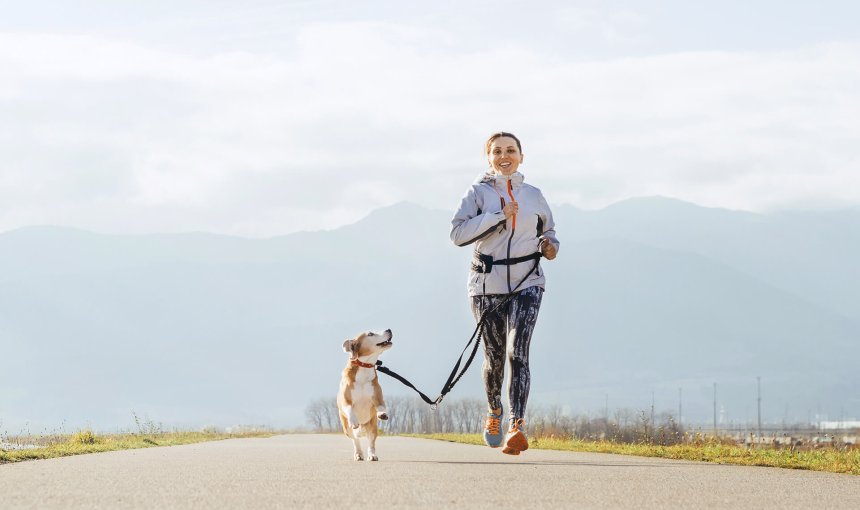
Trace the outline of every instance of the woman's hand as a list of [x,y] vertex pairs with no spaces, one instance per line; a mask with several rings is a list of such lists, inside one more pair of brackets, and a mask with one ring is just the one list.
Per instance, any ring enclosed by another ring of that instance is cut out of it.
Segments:
[[512,201],[504,206],[503,211],[506,219],[510,219],[517,214],[518,210],[518,204],[516,201]]
[[547,239],[542,239],[540,246],[540,250],[543,256],[548,260],[552,260],[556,257],[557,253],[557,248]]

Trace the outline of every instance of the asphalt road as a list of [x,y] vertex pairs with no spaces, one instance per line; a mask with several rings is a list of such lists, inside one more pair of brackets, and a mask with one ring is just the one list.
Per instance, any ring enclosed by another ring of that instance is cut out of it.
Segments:
[[342,435],[287,435],[264,439],[240,439],[180,446],[103,453],[13,464],[0,465],[0,509],[105,508],[367,508],[609,508],[799,508],[860,508],[860,476],[765,468],[743,467],[612,455],[530,450],[514,458],[488,448],[409,438],[381,437],[377,444],[380,462],[353,462],[351,441]]

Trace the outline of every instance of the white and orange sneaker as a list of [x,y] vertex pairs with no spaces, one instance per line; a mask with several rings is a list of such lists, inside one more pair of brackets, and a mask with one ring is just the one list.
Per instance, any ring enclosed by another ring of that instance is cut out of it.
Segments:
[[510,429],[507,434],[507,439],[505,442],[505,446],[502,452],[511,455],[518,455],[529,448],[528,439],[524,430],[525,429],[524,420],[521,418],[512,422]]

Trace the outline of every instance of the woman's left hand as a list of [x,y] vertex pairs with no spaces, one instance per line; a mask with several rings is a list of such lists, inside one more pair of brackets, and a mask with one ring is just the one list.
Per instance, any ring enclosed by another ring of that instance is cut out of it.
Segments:
[[544,239],[541,243],[540,250],[543,256],[548,260],[552,260],[556,257],[557,251],[555,247],[548,239]]

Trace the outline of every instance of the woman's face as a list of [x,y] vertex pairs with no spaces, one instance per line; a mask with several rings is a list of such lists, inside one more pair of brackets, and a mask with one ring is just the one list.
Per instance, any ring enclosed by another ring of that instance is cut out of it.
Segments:
[[488,156],[489,164],[496,172],[507,176],[516,172],[518,167],[523,162],[523,155],[520,151],[515,140],[510,137],[499,137],[492,142]]

